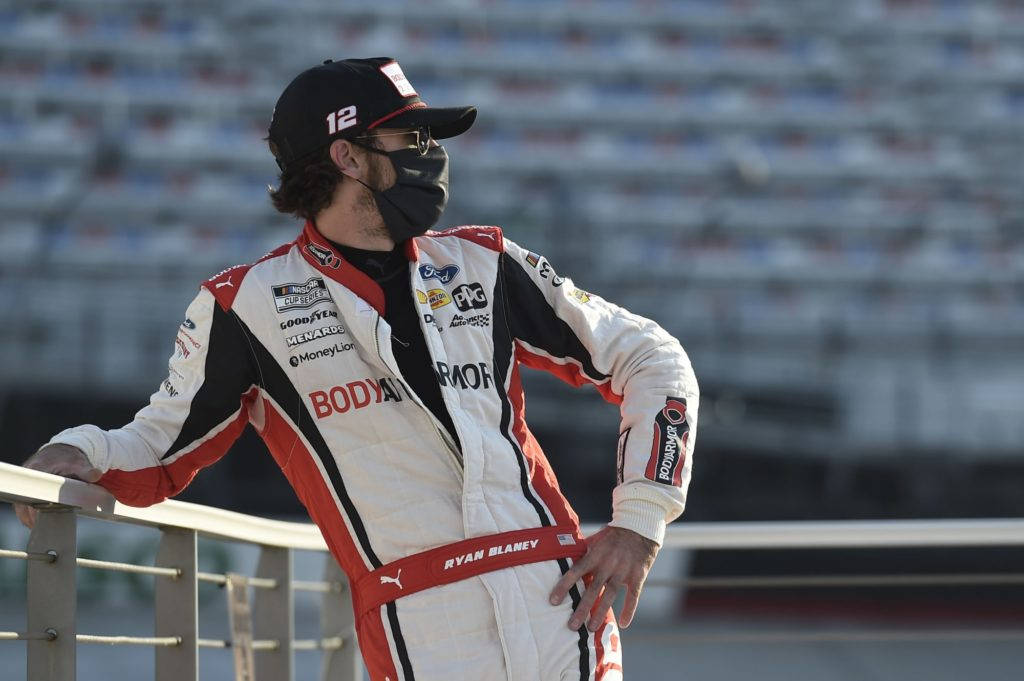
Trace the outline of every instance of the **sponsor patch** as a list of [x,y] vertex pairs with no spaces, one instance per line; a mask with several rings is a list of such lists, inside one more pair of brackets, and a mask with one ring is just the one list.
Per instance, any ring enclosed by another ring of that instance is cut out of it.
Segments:
[[186,318],[181,326],[187,329],[191,330],[195,330],[196,326],[194,322],[190,319]]
[[433,325],[440,334],[444,331],[444,327],[440,323],[435,317],[432,313],[427,313],[423,315],[424,322],[429,325]]
[[202,345],[191,336],[188,332],[183,329],[179,329],[178,334],[180,339],[183,335],[183,342],[187,341],[187,345],[191,346],[194,349],[201,349]]
[[339,325],[329,325],[331,326],[322,327],[287,337],[286,342],[289,348],[298,346],[299,345],[332,335],[345,334],[345,329]]
[[328,318],[337,318],[339,314],[335,311],[329,310],[318,310],[307,316],[293,318],[279,323],[279,325],[282,330],[298,326],[310,324]]
[[177,336],[175,340],[175,344],[176,348],[175,352],[175,356],[187,359],[191,354],[189,350],[186,346],[184,339],[179,336]]
[[177,389],[172,384],[169,379],[168,379],[163,382],[163,387],[166,393],[171,397],[175,397],[179,394]]
[[646,477],[656,482],[674,486],[680,486],[689,433],[689,427],[686,421],[686,398],[667,397],[665,406],[655,417],[651,455],[645,473]]
[[380,71],[391,81],[400,95],[407,98],[418,95],[410,83],[397,62],[391,62],[380,67]]
[[307,362],[325,358],[332,358],[341,353],[354,349],[354,344],[339,342],[332,346],[309,352],[300,353],[289,358],[289,364],[293,367],[297,367],[301,364]]
[[590,297],[589,293],[581,289],[574,289],[571,294],[573,298],[576,298],[580,303],[585,304],[590,301]]
[[435,370],[440,385],[456,387],[462,389],[490,389],[493,383],[487,364],[483,362],[475,363],[449,365],[438,360]]
[[289,283],[276,285],[271,288],[275,301],[276,308],[279,313],[295,309],[305,309],[326,301],[332,301],[331,297],[323,279],[318,277],[312,277],[304,283]]
[[449,284],[459,272],[460,268],[454,264],[449,264],[439,268],[432,264],[427,263],[420,266],[419,271],[420,275],[424,280],[434,278],[438,279],[443,284]]
[[547,260],[542,258],[540,263],[539,272],[539,276],[543,279],[547,280],[550,279],[552,286],[557,287],[561,286],[564,282],[564,278],[557,275]]
[[454,315],[449,325],[449,328],[456,328],[465,326],[478,327],[485,327],[490,325],[490,313],[464,316],[457,314]]
[[487,307],[488,301],[483,288],[479,283],[472,283],[458,286],[453,290],[452,297],[460,311],[467,311],[473,309],[481,309]]
[[417,299],[420,304],[427,304],[427,297],[426,293],[416,288],[416,293]]
[[334,269],[338,269],[341,264],[341,259],[329,250],[312,243],[307,243],[306,250],[324,267]]
[[378,379],[368,378],[349,382],[341,386],[334,386],[326,390],[310,392],[308,396],[318,420],[336,413],[341,414],[388,402],[401,402],[403,398],[401,393],[405,392],[406,396],[411,396],[407,388],[399,379],[383,377]]
[[447,292],[442,289],[430,289],[427,293],[427,300],[432,310],[435,310],[452,302],[452,299]]

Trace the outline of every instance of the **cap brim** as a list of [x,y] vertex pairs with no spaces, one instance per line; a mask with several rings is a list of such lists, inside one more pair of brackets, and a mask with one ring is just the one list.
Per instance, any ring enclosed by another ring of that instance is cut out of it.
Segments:
[[388,121],[385,127],[416,127],[425,125],[430,127],[431,135],[434,139],[446,139],[462,134],[472,126],[478,113],[476,107],[426,108],[412,109]]

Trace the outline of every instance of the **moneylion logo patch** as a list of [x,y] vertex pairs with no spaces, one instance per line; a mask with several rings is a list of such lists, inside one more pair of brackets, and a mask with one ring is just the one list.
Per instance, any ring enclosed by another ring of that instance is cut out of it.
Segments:
[[332,301],[331,297],[323,279],[318,277],[309,278],[305,283],[290,283],[274,285],[272,291],[275,301],[276,308],[279,313],[295,309],[305,309],[326,301]]

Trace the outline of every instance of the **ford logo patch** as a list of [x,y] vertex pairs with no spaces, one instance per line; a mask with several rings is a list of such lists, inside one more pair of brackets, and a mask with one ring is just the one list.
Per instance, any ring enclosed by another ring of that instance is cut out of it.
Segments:
[[456,264],[449,264],[443,267],[438,268],[431,264],[424,264],[419,267],[419,273],[423,279],[437,278],[441,283],[446,284],[452,281],[461,269]]

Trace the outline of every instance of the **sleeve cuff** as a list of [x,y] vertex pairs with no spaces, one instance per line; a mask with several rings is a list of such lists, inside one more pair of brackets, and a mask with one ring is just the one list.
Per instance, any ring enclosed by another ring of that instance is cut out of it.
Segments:
[[625,499],[619,501],[614,507],[612,520],[608,525],[631,530],[655,542],[660,546],[663,544],[666,526],[666,512],[659,504],[643,499]]
[[69,428],[52,437],[47,444],[63,444],[75,447],[82,451],[93,467],[101,471],[101,473],[106,473],[109,467],[107,458],[99,453],[106,449],[100,446],[90,435],[89,429],[100,430],[94,426],[81,426],[74,428]]

